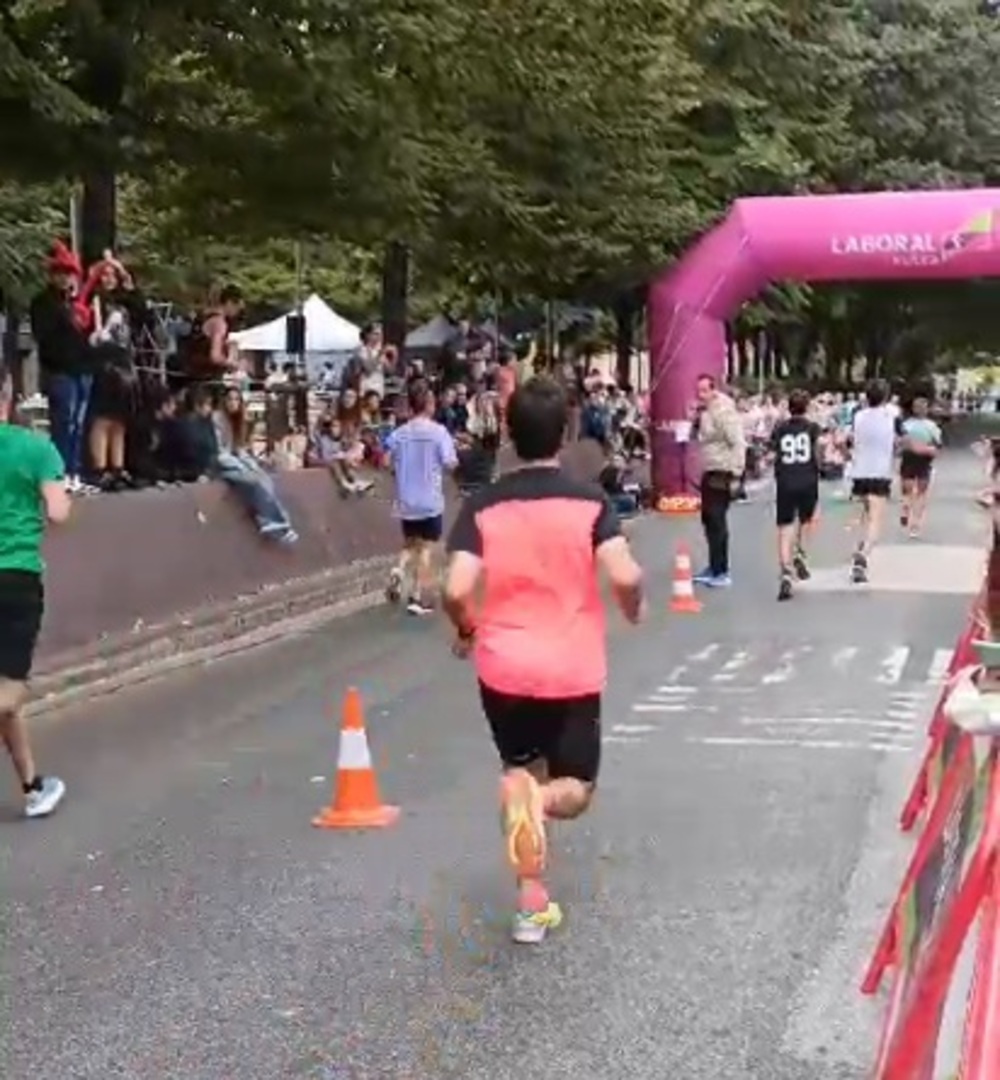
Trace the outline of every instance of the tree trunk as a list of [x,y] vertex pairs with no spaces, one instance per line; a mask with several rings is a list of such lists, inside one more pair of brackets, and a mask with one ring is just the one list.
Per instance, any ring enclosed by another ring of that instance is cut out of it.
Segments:
[[83,178],[83,192],[81,206],[81,235],[82,257],[86,268],[101,260],[104,250],[114,250],[116,245],[117,197],[117,185],[115,171],[109,167],[98,167],[87,172]]
[[621,293],[616,299],[614,306],[614,314],[616,326],[615,344],[616,352],[616,380],[619,386],[623,386],[631,382],[631,365],[634,343],[636,308],[631,296]]
[[402,358],[407,329],[409,273],[409,248],[401,241],[390,241],[384,250],[382,272],[382,315],[384,339],[398,350]]

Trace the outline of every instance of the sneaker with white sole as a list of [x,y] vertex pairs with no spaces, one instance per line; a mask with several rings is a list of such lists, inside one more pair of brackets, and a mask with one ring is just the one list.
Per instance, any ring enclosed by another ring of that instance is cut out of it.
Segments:
[[66,793],[66,787],[63,781],[56,777],[42,777],[37,788],[32,790],[25,794],[25,817],[31,819],[47,817],[54,812],[63,799]]
[[537,944],[542,942],[550,929],[557,929],[562,922],[563,918],[561,909],[557,903],[550,901],[546,909],[540,912],[532,912],[520,911],[515,914],[512,926],[512,937],[514,942],[522,944]]

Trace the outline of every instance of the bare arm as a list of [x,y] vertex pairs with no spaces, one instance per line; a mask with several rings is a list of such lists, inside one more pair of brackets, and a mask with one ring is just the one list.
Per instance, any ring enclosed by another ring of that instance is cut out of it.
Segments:
[[62,481],[45,481],[41,486],[41,493],[48,521],[53,524],[63,524],[69,520],[71,509],[71,500]]
[[629,543],[624,536],[618,535],[602,543],[596,550],[597,561],[608,575],[617,604],[625,617],[632,624],[640,623],[645,613],[645,609],[642,570],[632,554]]
[[227,328],[224,320],[219,316],[212,316],[205,325],[204,330],[209,340],[209,361],[215,367],[228,369],[232,366],[232,362],[227,345]]

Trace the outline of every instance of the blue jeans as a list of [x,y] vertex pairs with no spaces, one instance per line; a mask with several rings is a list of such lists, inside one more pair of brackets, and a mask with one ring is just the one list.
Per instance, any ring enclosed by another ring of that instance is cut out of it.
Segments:
[[93,383],[93,375],[48,375],[45,386],[49,404],[49,417],[51,437],[62,458],[67,476],[74,477],[81,475],[83,464],[83,446],[85,427]]
[[281,536],[290,532],[292,527],[287,512],[277,496],[272,478],[251,455],[241,450],[234,453],[220,452],[217,461],[217,476],[229,485],[253,516],[261,533],[268,536]]

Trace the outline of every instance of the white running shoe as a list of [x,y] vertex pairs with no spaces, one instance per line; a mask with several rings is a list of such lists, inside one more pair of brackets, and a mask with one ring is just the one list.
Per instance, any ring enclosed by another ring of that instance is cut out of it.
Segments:
[[537,944],[542,942],[550,929],[556,929],[561,923],[563,918],[561,909],[557,903],[550,901],[546,910],[541,912],[526,912],[520,911],[515,914],[512,927],[512,937],[515,942],[521,944]]
[[42,777],[39,789],[28,792],[25,797],[25,817],[31,819],[47,817],[54,812],[63,799],[66,793],[66,787],[63,781],[56,777]]

